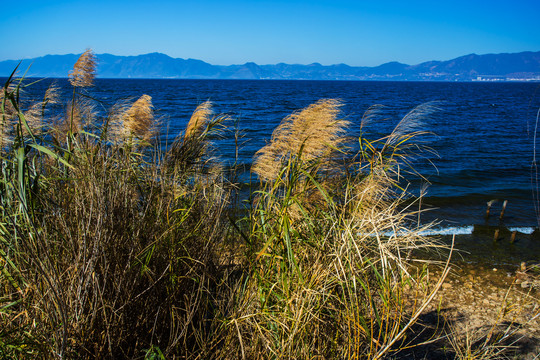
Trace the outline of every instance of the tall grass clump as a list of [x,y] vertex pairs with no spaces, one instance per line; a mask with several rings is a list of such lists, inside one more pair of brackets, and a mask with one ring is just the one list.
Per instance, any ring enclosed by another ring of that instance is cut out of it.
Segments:
[[221,300],[214,290],[223,286],[218,280],[223,278],[216,266],[216,250],[229,235],[224,214],[229,202],[229,191],[217,167],[212,165],[212,181],[200,182],[196,179],[213,164],[209,143],[212,127],[225,120],[212,118],[200,124],[196,139],[179,134],[169,152],[162,151],[155,140],[154,120],[150,96],[144,95],[132,104],[118,104],[106,116],[98,117],[95,111],[96,104],[88,92],[94,76],[93,55],[85,51],[69,75],[74,97],[56,106],[56,118],[41,119],[43,124],[39,134],[29,120],[18,95],[25,85],[11,78],[2,89],[2,177],[0,183],[0,282],[2,289],[0,300],[0,352],[4,357],[85,358],[130,358],[157,355],[187,357],[209,351],[216,341],[210,334],[217,334]]
[[[248,254],[251,269],[238,296],[241,305],[232,321],[237,339],[236,356],[240,358],[382,358],[400,348],[406,331],[416,320],[434,294],[420,291],[425,279],[410,272],[412,263],[406,257],[413,250],[435,246],[409,227],[408,219],[415,211],[401,207],[401,195],[396,191],[400,170],[413,147],[411,140],[422,134],[413,127],[432,109],[429,104],[415,109],[404,118],[389,135],[374,141],[360,136],[358,154],[348,154],[346,133],[349,122],[339,117],[341,101],[327,98],[285,118],[273,133],[271,141],[256,154],[252,170],[262,182],[254,195],[249,217]],[[406,305],[404,285],[411,286],[418,294],[412,306]]]
[[271,141],[256,153],[251,171],[256,179],[245,211],[235,208],[234,187],[217,157],[212,141],[225,135],[228,117],[215,114],[209,101],[196,107],[185,128],[166,149],[161,147],[151,96],[144,94],[137,99],[117,103],[104,113],[101,104],[92,97],[96,59],[89,49],[78,60],[69,75],[70,97],[61,100],[58,87],[51,87],[39,102],[25,102],[23,95],[27,82],[10,77],[1,91],[0,162],[0,356],[5,357],[63,358],[182,358],[191,359],[358,358],[381,359],[405,346],[405,335],[435,293],[424,290],[423,272],[413,268],[413,250],[434,247],[411,224],[416,212],[403,204],[402,171],[421,148],[413,142],[421,135],[421,120],[433,109],[428,103],[411,111],[389,135],[371,141],[363,131],[365,123],[376,119],[371,111],[364,116],[360,138],[347,136],[353,124],[341,117],[342,101],[326,98],[286,117],[273,133]]

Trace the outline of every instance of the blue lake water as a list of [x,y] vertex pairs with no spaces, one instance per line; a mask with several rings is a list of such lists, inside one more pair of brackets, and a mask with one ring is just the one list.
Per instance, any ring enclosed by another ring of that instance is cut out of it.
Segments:
[[[182,131],[196,106],[207,99],[213,102],[215,112],[231,115],[244,135],[239,153],[239,160],[247,165],[251,162],[253,154],[268,141],[273,130],[285,116],[322,98],[338,98],[344,102],[343,116],[352,122],[350,133],[354,136],[358,134],[360,121],[365,111],[373,104],[384,104],[379,121],[372,122],[367,130],[374,135],[388,133],[405,114],[416,106],[427,102],[436,101],[439,109],[423,122],[421,129],[437,135],[425,137],[426,144],[435,150],[439,156],[429,154],[415,163],[415,168],[430,182],[423,203],[435,209],[422,215],[424,221],[440,219],[444,228],[466,228],[475,224],[483,224],[487,201],[498,199],[492,208],[493,217],[490,221],[494,224],[498,223],[498,216],[503,200],[508,200],[504,222],[506,226],[531,228],[538,225],[532,194],[535,185],[531,181],[531,166],[533,157],[535,122],[540,103],[540,83],[521,83],[373,82],[319,81],[219,80],[135,80],[99,79],[90,94],[107,106],[120,99],[135,98],[143,94],[151,95],[157,116],[162,120],[164,137],[172,138]],[[217,147],[223,160],[228,162],[233,158],[235,146],[233,139],[222,139]],[[423,181],[419,177],[409,176],[411,192],[417,193]],[[29,96],[40,92],[51,80],[45,80],[28,90]],[[68,82],[64,79],[55,81],[69,92]]]

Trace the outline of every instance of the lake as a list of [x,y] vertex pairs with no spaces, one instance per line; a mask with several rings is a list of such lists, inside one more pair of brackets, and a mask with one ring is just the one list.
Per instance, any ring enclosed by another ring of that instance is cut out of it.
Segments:
[[[351,122],[350,135],[358,137],[360,120],[370,105],[381,104],[379,120],[372,122],[366,132],[374,137],[389,132],[403,116],[416,106],[428,102],[436,102],[437,110],[424,120],[420,129],[434,133],[424,138],[425,144],[435,150],[437,154],[426,153],[415,161],[414,168],[429,182],[423,202],[431,210],[422,215],[423,221],[441,220],[438,232],[469,233],[472,225],[485,223],[486,203],[491,200],[500,200],[493,205],[491,224],[497,224],[503,200],[509,200],[503,222],[505,226],[529,232],[538,224],[532,192],[537,187],[531,179],[536,117],[540,106],[540,83],[515,83],[481,82],[461,83],[439,82],[383,82],[240,80],[172,80],[98,79],[90,94],[104,104],[104,108],[121,99],[134,98],[146,93],[152,97],[157,116],[162,123],[164,142],[173,138],[184,129],[191,114],[197,105],[206,100],[213,101],[215,113],[229,114],[243,135],[238,159],[249,167],[254,153],[268,141],[273,130],[285,116],[322,98],[338,98],[344,102],[342,115]],[[231,138],[220,140],[217,148],[224,162],[231,162],[235,152],[235,142]],[[417,176],[408,175],[410,193],[417,194],[425,181]],[[28,96],[37,96],[52,80],[47,79],[28,89]],[[58,84],[69,94],[67,79],[57,79]]]

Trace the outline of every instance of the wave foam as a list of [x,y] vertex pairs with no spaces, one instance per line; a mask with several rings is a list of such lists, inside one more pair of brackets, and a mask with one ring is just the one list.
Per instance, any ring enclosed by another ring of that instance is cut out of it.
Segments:
[[421,235],[468,235],[472,234],[474,227],[472,226],[466,226],[462,227],[454,227],[436,228],[425,230],[420,232]]
[[511,232],[516,231],[517,231],[521,233],[527,234],[531,234],[534,232],[535,228],[533,227],[510,227],[508,228]]
[[[463,226],[461,227],[454,227],[436,228],[430,229],[420,232],[421,235],[471,235],[475,227],[471,226]],[[520,233],[527,234],[532,234],[536,228],[533,227],[510,227],[507,229],[511,232],[516,231]]]
[[[457,226],[453,227],[444,227],[427,229],[422,231],[418,232],[419,235],[425,236],[429,236],[460,235],[471,235],[474,230],[474,226]],[[535,231],[535,227],[508,227],[509,232],[517,231],[517,232],[530,235]],[[383,232],[381,235],[386,236],[399,236],[406,235],[410,232],[404,230],[396,232],[392,231]],[[372,233],[367,236],[374,236],[374,234]]]

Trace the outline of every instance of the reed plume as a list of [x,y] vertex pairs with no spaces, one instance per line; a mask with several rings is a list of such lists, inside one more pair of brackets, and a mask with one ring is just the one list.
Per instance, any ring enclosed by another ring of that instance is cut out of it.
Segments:
[[190,119],[186,128],[184,139],[192,138],[196,138],[200,136],[203,132],[207,125],[210,121],[213,113],[212,107],[212,103],[209,101],[207,101],[197,106]]
[[273,181],[278,176],[282,163],[292,156],[301,156],[302,160],[308,162],[315,160],[327,159],[344,141],[342,135],[350,122],[338,118],[342,104],[338,99],[322,99],[302,110],[294,113],[283,119],[281,123],[274,131],[270,142],[256,153],[252,171],[258,175],[262,181]]
[[96,69],[96,59],[95,55],[91,49],[87,49],[78,59],[74,66],[73,70],[69,74],[69,80],[71,84],[75,87],[88,87],[93,86],[93,82],[95,77]]
[[3,118],[2,121],[0,123],[0,150],[1,150],[10,142],[9,133],[9,128]]
[[66,120],[64,124],[65,131],[70,131],[73,133],[77,133],[82,129],[83,125],[83,115],[84,111],[79,102],[75,102],[71,104],[68,104],[66,110]]
[[175,139],[167,153],[166,162],[170,168],[183,174],[200,173],[212,177],[218,177],[222,175],[223,169],[217,165],[217,160],[214,156],[215,152],[211,140],[222,137],[225,130],[224,123],[230,120],[229,116],[225,115],[214,115],[211,102],[207,101],[199,104],[192,114],[190,119],[183,134],[179,134]]
[[[54,105],[60,103],[59,87],[55,84],[51,84],[46,91],[42,101],[38,101],[34,103],[24,112],[24,116],[26,121],[29,128],[33,134],[38,134],[42,131],[44,124],[43,122],[45,114],[46,107],[49,105]],[[23,133],[28,135],[28,130],[23,125]]]
[[[43,125],[42,121],[43,105],[40,101],[32,105],[29,109],[24,112],[24,116],[29,128],[33,134],[39,133],[41,130]],[[26,134],[28,133],[27,127],[23,127],[23,133]]]
[[11,123],[16,116],[18,111],[13,102],[14,94],[16,90],[16,86],[10,83],[7,87],[3,87],[0,91],[0,103],[1,107],[0,111],[2,112],[2,124],[6,126]]
[[79,99],[74,103],[72,115],[77,118],[75,120],[77,123],[77,128],[71,129],[74,131],[79,131],[86,127],[87,127],[93,124],[96,116],[95,104],[89,100],[85,99]]
[[132,103],[131,105],[127,100],[122,100],[115,103],[111,108],[108,113],[108,126],[106,131],[108,136],[110,140],[115,141],[123,141],[127,134],[125,130],[124,121],[124,116],[131,107]]
[[419,135],[426,134],[427,132],[420,129],[426,128],[425,120],[433,113],[438,110],[437,102],[428,102],[417,106],[405,115],[396,126],[392,132],[387,138],[385,146],[395,146],[403,142],[403,140]]
[[75,134],[94,123],[96,112],[95,105],[87,99],[79,98],[67,104],[65,111],[65,116],[61,118],[53,120],[52,130],[58,142],[63,142],[68,133]]
[[125,135],[132,136],[145,140],[148,140],[153,134],[152,128],[154,124],[154,118],[152,100],[151,96],[144,94],[123,114],[122,121]]
[[45,93],[44,99],[43,106],[59,104],[60,102],[60,88],[57,84],[53,83],[47,89]]

